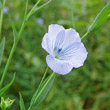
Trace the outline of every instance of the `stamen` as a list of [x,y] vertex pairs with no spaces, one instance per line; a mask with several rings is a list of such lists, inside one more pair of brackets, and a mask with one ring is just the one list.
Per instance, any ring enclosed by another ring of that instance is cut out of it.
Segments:
[[54,50],[55,58],[59,58],[59,54],[62,50],[62,48],[57,49],[55,46]]
[[58,49],[57,53],[60,53],[62,49],[60,49],[62,48]]

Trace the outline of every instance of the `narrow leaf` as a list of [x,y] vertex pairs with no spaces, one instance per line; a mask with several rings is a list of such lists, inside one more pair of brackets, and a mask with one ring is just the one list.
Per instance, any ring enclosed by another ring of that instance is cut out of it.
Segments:
[[20,110],[26,110],[25,107],[23,99],[21,93],[19,93],[20,99]]
[[5,90],[9,90],[8,89],[13,83],[15,79],[15,73],[10,83],[0,90],[0,97],[7,91]]
[[0,44],[0,67],[1,65],[2,59],[4,51],[5,45],[5,36]]
[[27,15],[26,20],[27,20],[31,17],[37,13],[35,12],[37,12],[43,8],[51,2],[53,0],[49,0],[49,1],[45,3],[36,9],[30,14]]
[[107,19],[110,13],[110,0],[108,3],[101,11],[96,17],[95,19],[89,28],[88,27],[88,32],[92,32],[95,31],[102,26]]
[[35,93],[32,98],[30,106],[31,104],[31,106],[34,105],[38,105],[44,100],[52,85],[55,78],[55,73],[54,73],[48,77],[41,85],[40,87]]
[[14,24],[10,14],[9,13],[8,11],[8,15],[11,26],[13,31],[14,41],[15,43],[17,36],[17,32]]

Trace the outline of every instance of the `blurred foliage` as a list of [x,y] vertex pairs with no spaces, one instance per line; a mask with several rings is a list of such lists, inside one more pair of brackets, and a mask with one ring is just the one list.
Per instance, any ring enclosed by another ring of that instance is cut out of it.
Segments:
[[[15,100],[13,107],[13,110],[20,110],[19,103],[19,90],[22,94],[27,109],[29,105],[30,100],[36,89],[41,79],[46,68],[45,58],[47,54],[41,47],[41,43],[43,36],[47,31],[48,25],[53,23],[62,25],[66,28],[69,28],[73,26],[72,21],[72,15],[74,15],[73,19],[75,24],[75,29],[79,32],[81,36],[86,32],[89,25],[91,24],[95,17],[105,5],[109,0],[53,0],[51,4],[47,6],[42,10],[37,13],[36,12],[36,16],[32,17],[28,22],[24,31],[22,35],[22,38],[19,43],[17,47],[7,74],[4,85],[8,83],[12,77],[14,72],[16,72],[16,78],[14,83],[11,87],[5,94],[3,97],[7,98],[8,97]],[[110,18],[100,29],[95,32],[88,35],[83,41],[88,51],[88,57],[83,67],[75,69],[70,73],[64,76],[58,75],[52,87],[52,88],[44,102],[38,107],[39,110],[110,110],[110,28]],[[13,21],[18,31],[23,20],[25,5],[25,0],[10,0],[12,1],[7,0],[6,6],[8,7],[10,12],[12,16]],[[2,64],[0,70],[0,76],[1,76],[9,54],[13,41],[13,35],[10,23],[7,14],[5,14],[3,24],[3,34],[6,38],[6,44],[5,53]],[[28,12],[32,8],[36,1],[37,0],[29,0],[29,5]],[[44,24],[39,24],[36,19],[41,17],[44,21]],[[48,0],[42,0],[42,3],[40,5],[47,1]],[[51,74],[52,70],[49,70],[48,74]],[[36,110],[37,108],[33,108]]]

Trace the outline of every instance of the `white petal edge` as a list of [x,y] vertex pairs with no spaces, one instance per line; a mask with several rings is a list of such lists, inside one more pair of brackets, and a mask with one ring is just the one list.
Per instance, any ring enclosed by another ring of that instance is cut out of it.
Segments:
[[59,74],[64,75],[68,73],[72,70],[73,66],[67,62],[62,60],[57,59],[50,55],[47,55],[46,58],[47,65],[55,72]]
[[63,49],[72,44],[75,42],[81,42],[81,39],[79,33],[75,31],[77,30],[71,28],[69,29],[65,29],[65,38],[63,43],[62,46]]
[[49,39],[48,34],[47,32],[44,36],[41,44],[43,49],[44,49],[50,54],[52,54],[52,52],[49,45]]
[[87,48],[85,48],[83,43],[81,43],[80,47],[74,52],[73,53],[72,57],[70,59],[66,60],[66,61],[72,65],[73,65],[73,67],[77,68],[81,66],[83,66],[84,63],[87,57],[88,53],[86,49]]

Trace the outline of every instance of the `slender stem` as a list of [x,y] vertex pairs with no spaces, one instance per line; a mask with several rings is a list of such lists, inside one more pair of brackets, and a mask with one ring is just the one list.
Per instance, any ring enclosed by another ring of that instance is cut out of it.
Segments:
[[[15,41],[12,48],[8,59],[4,70],[1,78],[0,84],[0,88],[1,88],[4,80],[7,73],[8,68],[14,53],[17,45],[20,39],[25,26],[27,19],[26,21],[27,14],[28,0],[26,2],[26,6],[25,13],[24,20],[21,27],[17,37],[16,42]],[[38,4],[39,4],[41,0],[39,0],[34,6],[30,12],[30,15],[32,11],[33,13],[33,11]]]
[[[8,59],[4,70],[1,78],[0,84],[0,88],[1,88],[6,75],[8,68],[14,53],[17,45],[19,41],[19,40],[21,37],[21,35],[24,29],[26,21],[25,23],[25,18],[26,14],[24,17],[24,20],[19,32],[18,37],[17,35],[17,40],[16,41],[13,45]],[[27,0],[26,7],[28,6],[28,0]],[[26,10],[25,12],[27,12]],[[26,9],[27,11],[27,8]]]
[[32,110],[31,109],[33,105],[30,105],[28,109],[28,110]]
[[27,16],[30,16],[31,14],[37,6],[41,1],[42,0],[38,0],[38,2],[36,2],[36,3]]
[[21,27],[20,31],[18,35],[17,41],[14,43],[12,48],[8,59],[4,70],[3,73],[2,78],[1,76],[0,87],[1,88],[6,75],[8,68],[14,53],[19,40],[23,31],[25,24],[24,26],[24,22],[23,25]]
[[36,101],[45,89],[47,85],[50,81],[55,75],[55,72],[53,72],[46,83],[45,84],[37,96],[36,99]]
[[3,0],[3,5],[1,11],[0,24],[0,36],[1,38],[2,30],[3,18],[3,13],[6,1],[7,0]]
[[[50,81],[55,75],[55,72],[53,72],[46,83],[45,84],[42,88],[40,92],[38,94],[36,98],[36,101],[42,93],[43,92]],[[33,105],[29,105],[31,106],[27,109],[30,110],[31,110]]]
[[24,20],[21,27],[16,40],[14,43],[12,48],[8,59],[4,70],[1,78],[0,84],[0,88],[1,88],[4,80],[7,73],[8,68],[14,53],[17,45],[21,37],[23,31],[26,23],[28,21],[26,20],[27,16],[32,13],[35,8],[41,1],[42,0],[38,0],[38,2],[37,2],[29,13],[29,14],[28,14],[27,14],[28,0],[27,0],[26,4],[26,8],[25,13]]
[[[47,2],[40,6],[36,9],[30,12],[27,16],[26,20],[28,20],[36,13],[47,5],[53,0],[48,0]],[[38,4],[37,3],[37,5],[38,5]]]
[[88,30],[81,38],[82,41],[89,33]]
[[[48,65],[47,67],[44,74],[40,83],[37,90],[40,90],[39,89],[40,87],[46,77],[47,72],[49,68]],[[33,105],[31,104],[29,108],[27,109],[30,110],[31,109]],[[39,91],[37,91],[37,92],[38,92]]]
[[46,77],[47,73],[49,67],[47,65],[47,67],[44,74],[42,79],[39,85],[38,90],[39,88]]
[[26,19],[27,12],[28,10],[28,6],[29,0],[27,0],[26,5],[24,18],[24,22]]
[[13,55],[15,49],[15,45],[14,44],[12,48],[8,59],[4,70],[3,73],[2,78],[1,76],[0,87],[1,88],[5,77],[7,72],[7,70],[9,66],[9,64]]

